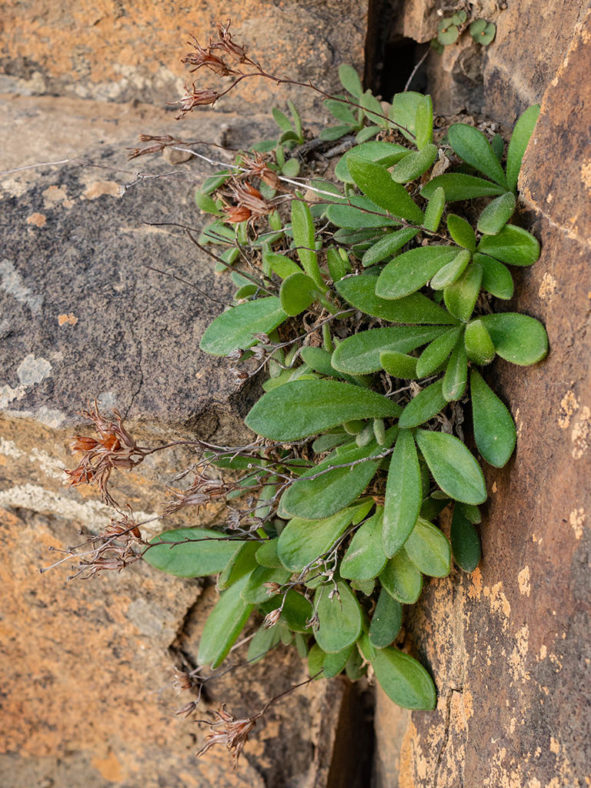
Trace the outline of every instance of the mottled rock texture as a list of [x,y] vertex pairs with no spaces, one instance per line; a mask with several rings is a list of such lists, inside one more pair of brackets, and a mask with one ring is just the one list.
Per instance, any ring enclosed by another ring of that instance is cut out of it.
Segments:
[[[346,786],[350,759],[332,756],[354,699],[341,681],[315,683],[274,708],[258,729],[238,770],[233,772],[227,752],[214,750],[198,761],[194,755],[205,735],[193,722],[177,719],[173,713],[191,698],[177,695],[172,687],[173,667],[193,663],[200,633],[217,593],[211,586],[169,577],[139,564],[120,574],[67,583],[67,565],[42,575],[37,570],[60,557],[49,549],[75,544],[107,523],[110,512],[99,500],[95,488],[64,488],[63,468],[72,465],[67,439],[81,422],[78,412],[95,396],[106,408],[118,406],[145,444],[173,435],[234,442],[240,439],[241,417],[253,397],[249,388],[239,390],[224,364],[197,351],[200,334],[227,301],[232,289],[178,228],[149,226],[146,222],[183,222],[199,228],[204,222],[193,203],[194,188],[211,171],[194,161],[172,166],[161,157],[127,162],[126,147],[133,147],[140,131],[220,141],[220,115],[206,112],[177,124],[171,114],[148,106],[108,105],[80,99],[1,97],[2,171],[41,162],[67,161],[63,164],[1,174],[2,246],[0,258],[0,580],[3,589],[0,616],[0,660],[4,686],[0,698],[0,784],[5,788],[140,786],[221,786]],[[306,677],[305,667],[292,649],[281,648],[274,659],[213,683],[201,716],[224,701],[237,716],[255,711],[270,697]],[[183,447],[147,459],[135,472],[117,474],[115,496],[148,518],[162,510],[166,484],[191,463],[191,452]],[[225,114],[225,142],[232,147],[268,132],[272,125],[266,117],[251,114],[247,119]],[[188,284],[147,268],[146,264],[182,277]],[[214,521],[216,510],[204,512],[200,522]],[[160,531],[158,522],[151,522],[146,533]]]
[[[591,302],[589,272],[591,264],[591,91],[588,76],[590,67],[591,15],[574,25],[583,8],[581,3],[548,3],[541,7],[515,1],[499,18],[498,42],[490,48],[484,74],[484,112],[509,125],[518,111],[544,92],[541,115],[527,152],[520,180],[522,203],[519,221],[532,229],[543,245],[540,261],[518,275],[517,297],[508,307],[538,317],[547,327],[551,350],[547,360],[533,368],[518,369],[498,360],[488,374],[489,381],[510,405],[518,427],[516,455],[504,470],[486,472],[490,496],[481,530],[484,557],[480,567],[469,577],[457,572],[447,579],[431,581],[408,622],[407,639],[432,671],[439,689],[436,713],[403,713],[379,694],[377,709],[377,785],[381,788],[453,788],[478,785],[490,788],[557,788],[588,785],[590,773],[591,676],[589,550],[591,406],[589,325]],[[539,26],[528,29],[525,45],[526,19]]]
[[[222,5],[211,0],[198,0],[191,2],[108,0],[98,3],[87,0],[24,0],[8,0],[3,6],[0,36],[2,42],[0,90],[38,95],[56,93],[101,100],[127,101],[134,100],[163,104],[176,100],[189,76],[179,59],[186,53],[189,36],[194,35],[206,45],[216,22],[232,18],[232,29],[237,40],[248,45],[250,53],[270,71],[306,82],[310,80],[330,89],[337,86],[336,67],[343,61],[362,67],[368,1],[337,0],[232,0]],[[277,96],[277,89],[269,83],[254,80],[244,84],[238,93],[220,103],[222,111],[268,109],[268,102]],[[281,101],[296,97],[304,109],[319,108],[319,100],[313,94],[281,89]]]

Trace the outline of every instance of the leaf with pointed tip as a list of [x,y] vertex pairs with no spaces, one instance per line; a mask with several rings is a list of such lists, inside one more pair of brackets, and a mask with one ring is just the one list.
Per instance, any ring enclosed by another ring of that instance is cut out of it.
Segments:
[[465,271],[461,278],[444,289],[444,300],[447,307],[451,314],[464,322],[469,320],[473,312],[480,290],[483,273],[481,266],[477,263],[472,263]]
[[302,273],[302,270],[299,265],[284,255],[271,252],[267,250],[263,252],[263,264],[268,267],[269,270],[273,271],[284,280],[291,275],[297,273]]
[[[420,152],[428,147],[432,142],[433,134],[433,108],[431,96],[426,95],[418,102],[415,117],[415,125],[416,145]],[[433,161],[437,158],[437,149],[436,149]]]
[[478,220],[477,226],[478,232],[488,235],[497,235],[507,223],[513,214],[515,209],[516,201],[513,193],[508,192],[491,201],[482,212]]
[[216,668],[223,661],[242,630],[253,608],[242,599],[241,593],[251,576],[247,574],[220,595],[219,600],[206,620],[200,642],[198,656],[198,663]]
[[381,584],[393,598],[404,604],[414,604],[421,594],[423,583],[422,574],[410,560],[403,546],[387,563],[379,578]]
[[392,169],[391,176],[396,183],[402,184],[410,182],[421,176],[431,168],[438,156],[438,149],[436,145],[429,143],[419,150],[410,153],[406,156]]
[[363,331],[349,337],[339,344],[332,356],[332,365],[340,371],[355,375],[368,374],[381,369],[380,354],[384,351],[408,352],[430,341],[441,334],[445,329],[439,326],[394,326]]
[[463,248],[456,256],[453,260],[442,267],[432,278],[429,284],[432,289],[441,290],[457,281],[461,276],[472,259],[471,253],[467,250]]
[[449,542],[441,530],[426,520],[419,517],[414,528],[405,543],[405,551],[410,559],[423,574],[434,577],[444,577],[449,574],[451,567],[451,550]]
[[263,395],[255,404],[246,417],[245,422],[248,427],[258,434],[279,441],[287,441],[296,440],[313,435],[354,419],[394,417],[400,413],[399,406],[380,394],[351,384],[328,380],[307,380],[290,382]]
[[328,654],[340,652],[355,642],[361,633],[362,625],[362,618],[361,609],[357,600],[346,583],[338,580],[335,594],[330,593],[333,587],[325,585],[317,589],[315,599],[316,615],[317,619],[314,625],[314,632],[318,645]]
[[423,226],[428,230],[432,232],[436,232],[438,228],[445,206],[446,199],[444,189],[440,186],[434,189],[428,201],[427,207],[425,208]]
[[393,180],[389,172],[384,166],[356,157],[350,157],[347,163],[349,171],[356,184],[367,197],[393,216],[421,225],[423,220],[423,213],[410,196],[404,187]]
[[342,560],[340,567],[340,572],[343,578],[359,581],[370,580],[378,576],[383,569],[387,559],[381,544],[381,537],[383,513],[383,507],[377,507],[375,514],[358,528]]
[[402,134],[413,143],[415,142],[415,127],[417,110],[425,97],[420,93],[412,91],[406,91],[394,95],[390,112],[390,117],[397,125]]
[[421,189],[421,195],[426,199],[431,199],[434,191],[441,186],[444,190],[446,201],[451,202],[475,199],[480,197],[501,195],[506,191],[504,187],[478,177],[462,173],[445,173],[432,179]]
[[496,235],[483,236],[478,246],[478,251],[489,255],[502,262],[519,266],[530,266],[538,260],[540,253],[540,245],[536,238],[525,230],[514,225],[507,225]]
[[443,266],[455,258],[458,252],[457,247],[453,247],[438,245],[419,247],[403,253],[386,265],[378,278],[376,285],[376,296],[387,299],[398,299],[411,294],[423,287]]
[[401,429],[406,429],[415,427],[428,421],[436,415],[446,406],[447,402],[442,393],[442,380],[439,380],[423,389],[405,406],[399,418],[398,424]]
[[257,343],[254,334],[261,333],[268,334],[287,319],[287,314],[283,311],[279,298],[272,296],[242,303],[229,309],[221,314],[208,326],[200,342],[200,349],[212,355],[225,356],[237,349],[246,349]]
[[460,246],[471,251],[476,250],[476,237],[471,225],[463,218],[455,214],[448,214],[447,223],[448,230],[453,240]]
[[447,136],[453,150],[467,163],[484,174],[492,180],[504,187],[508,186],[506,176],[485,135],[480,131],[472,126],[465,124],[452,124],[448,130]]
[[442,393],[447,402],[458,401],[463,395],[466,387],[468,371],[467,356],[462,337],[460,338],[450,357],[442,383]]
[[457,320],[441,307],[422,294],[416,293],[394,301],[381,298],[375,295],[375,288],[378,277],[371,275],[356,276],[339,281],[336,285],[337,292],[351,305],[368,315],[386,320],[390,322],[412,324],[456,324]]
[[318,264],[317,254],[315,250],[315,231],[313,219],[309,207],[305,202],[298,200],[293,200],[291,206],[291,218],[293,238],[297,253],[303,268],[306,273],[318,286],[322,290],[326,290],[326,286],[322,278]]
[[513,452],[516,441],[516,431],[513,419],[507,408],[486,383],[480,374],[474,368],[471,372],[471,391],[473,426],[475,443],[481,455],[487,462],[495,467],[501,468],[507,463]]
[[546,356],[548,349],[548,338],[544,326],[536,319],[523,314],[513,313],[501,313],[503,314],[486,315],[481,318],[490,335],[498,355],[507,361],[524,366],[535,364]]
[[368,267],[380,262],[392,256],[417,235],[419,229],[409,228],[402,228],[400,230],[386,234],[370,247],[364,254],[362,258],[362,266]]
[[402,605],[396,600],[384,589],[381,590],[371,621],[369,632],[369,639],[371,644],[378,649],[384,648],[390,645],[399,633],[402,623]]
[[474,262],[479,264],[483,270],[483,276],[481,288],[495,297],[505,300],[512,298],[514,290],[514,283],[511,273],[504,264],[487,255],[476,253],[474,256]]
[[456,327],[448,330],[430,343],[421,354],[417,362],[417,375],[420,377],[425,377],[431,374],[442,365],[455,346],[460,336],[462,329],[461,327]]
[[416,439],[419,448],[435,481],[444,492],[452,498],[456,500],[474,504],[483,503],[487,497],[485,481],[479,464],[463,443],[456,437],[445,433],[417,430]]
[[451,542],[454,559],[460,568],[467,572],[472,572],[477,566],[480,560],[481,554],[481,547],[480,540],[477,529],[465,516],[460,507],[457,504],[454,509],[451,527]]
[[356,70],[351,65],[345,64],[340,64],[338,71],[339,78],[344,88],[352,95],[357,98],[364,92],[361,84],[360,78]]
[[279,538],[278,549],[278,555],[284,567],[293,571],[300,571],[314,560],[328,551],[345,531],[351,520],[353,509],[351,508],[340,512],[333,516],[322,520],[304,520],[300,518],[294,518],[289,521],[283,530]]
[[[153,546],[146,550],[143,556],[146,562],[163,572],[180,577],[194,577],[211,575],[221,572],[243,542],[228,539],[222,532],[201,528],[180,528],[163,532],[152,539]],[[196,541],[182,542],[187,539],[192,539]]]
[[508,185],[512,190],[516,190],[521,163],[530,138],[539,116],[540,110],[540,105],[536,104],[527,108],[517,121],[512,134],[507,153],[507,163],[506,168]]
[[390,463],[385,496],[382,536],[382,542],[385,554],[390,558],[403,546],[414,527],[420,510],[422,499],[422,491],[421,476],[416,448],[413,437],[410,431],[402,429],[399,434]]
[[326,210],[326,216],[331,223],[338,227],[356,229],[378,228],[399,225],[399,221],[391,217],[377,204],[365,197],[358,195],[353,195],[341,204],[329,204]]
[[418,661],[406,654],[392,648],[377,649],[371,662],[375,675],[381,687],[391,700],[403,708],[419,710],[433,710],[436,705],[436,691],[432,678],[426,670]]

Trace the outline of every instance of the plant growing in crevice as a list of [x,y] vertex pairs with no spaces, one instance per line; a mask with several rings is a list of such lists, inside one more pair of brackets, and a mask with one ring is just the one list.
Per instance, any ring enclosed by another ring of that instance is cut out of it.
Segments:
[[[513,312],[494,312],[494,299],[509,300],[515,290],[510,266],[531,266],[539,257],[538,240],[512,221],[517,203],[517,181],[522,157],[540,109],[532,106],[519,118],[506,151],[503,139],[462,123],[434,130],[431,98],[414,92],[400,93],[387,107],[362,87],[354,69],[342,65],[339,71],[345,94],[331,96],[313,85],[339,123],[311,139],[292,104],[289,115],[274,111],[280,136],[242,152],[205,181],[196,196],[197,205],[213,219],[198,237],[187,227],[193,243],[231,277],[236,289],[233,305],[213,320],[200,341],[203,352],[227,357],[241,381],[264,372],[263,393],[244,421],[257,437],[247,446],[216,446],[199,440],[182,442],[199,452],[192,483],[182,490],[173,490],[163,515],[221,500],[227,502],[227,518],[214,528],[174,528],[144,542],[134,520],[103,536],[96,561],[103,560],[106,545],[133,535],[132,552],[160,570],[185,578],[218,574],[219,601],[204,626],[198,657],[199,665],[219,668],[253,614],[262,622],[249,643],[247,661],[255,662],[280,643],[293,644],[308,661],[310,676],[332,677],[344,671],[353,681],[371,670],[386,693],[398,704],[409,709],[433,709],[437,698],[434,684],[424,665],[396,644],[402,630],[403,606],[418,601],[425,577],[446,577],[454,563],[468,573],[478,565],[481,551],[477,528],[487,493],[483,471],[470,446],[493,468],[507,465],[517,437],[511,414],[480,372],[497,357],[520,366],[535,364],[547,354],[547,333],[535,318]],[[232,80],[224,90],[189,88],[181,112],[216,101],[247,78],[271,79],[278,84],[301,83],[266,73],[222,27],[207,49],[196,43],[186,62]],[[146,454],[170,447],[139,448],[119,422],[110,422],[91,414],[102,441],[79,437],[74,448],[85,452],[71,483],[98,481],[106,498],[111,469],[140,461]],[[227,726],[223,735],[214,732],[204,751],[222,739],[229,747],[235,721],[222,712],[214,726]],[[176,142],[175,138],[144,138],[150,145],[131,154],[151,153]],[[450,539],[435,522],[444,509],[451,512]],[[105,443],[117,429],[127,438],[116,446]]]

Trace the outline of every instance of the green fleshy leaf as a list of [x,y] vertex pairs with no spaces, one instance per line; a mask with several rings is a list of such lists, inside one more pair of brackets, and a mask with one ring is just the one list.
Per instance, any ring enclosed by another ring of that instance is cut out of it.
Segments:
[[488,196],[496,196],[502,194],[506,191],[504,187],[478,177],[460,173],[445,173],[432,179],[421,189],[421,195],[426,199],[430,200],[436,188],[443,188],[447,202],[463,201]]
[[348,159],[352,156],[359,158],[389,167],[401,160],[402,158],[410,153],[409,149],[401,145],[379,141],[370,141],[357,145],[345,154],[339,161],[335,169],[335,176],[340,180],[346,183],[353,184],[354,180],[350,173],[347,165]]
[[353,649],[353,645],[352,645],[339,652],[328,654],[325,657],[323,665],[324,676],[327,678],[331,678],[340,674],[345,667],[349,659]]
[[441,530],[428,521],[419,518],[405,544],[405,551],[410,559],[423,574],[434,577],[445,577],[449,574],[451,567],[451,550],[449,542]]
[[444,189],[439,186],[433,190],[430,197],[426,209],[425,207],[423,226],[428,230],[432,232],[436,232],[438,228],[445,206],[446,199]]
[[390,464],[385,495],[382,540],[385,555],[390,558],[403,546],[414,527],[420,510],[422,499],[422,491],[421,476],[415,442],[409,430],[400,429]]
[[255,664],[266,656],[266,654],[279,644],[281,640],[281,632],[280,627],[276,626],[269,629],[262,626],[257,631],[251,641],[247,653],[247,659],[250,664]]
[[326,141],[334,141],[339,139],[347,134],[351,133],[355,130],[353,126],[345,124],[323,128],[318,136],[319,139]]
[[461,337],[454,349],[449,360],[443,380],[442,385],[442,393],[447,402],[458,401],[463,396],[466,386],[468,373],[467,356],[463,340]]
[[457,320],[444,309],[419,292],[394,301],[381,298],[375,295],[377,277],[368,275],[362,275],[341,280],[336,286],[337,292],[351,305],[368,315],[391,322],[413,324],[456,324]]
[[468,164],[484,174],[492,180],[506,188],[507,184],[506,176],[485,135],[477,129],[466,124],[458,124],[450,125],[447,134],[448,139],[454,151]]
[[368,267],[380,262],[392,256],[417,235],[419,231],[413,228],[402,228],[400,230],[386,234],[370,247],[364,254],[362,258],[362,266]]
[[350,94],[356,98],[358,98],[362,95],[363,91],[362,85],[358,73],[351,65],[345,64],[341,64],[338,69],[338,74],[342,85]]
[[444,298],[445,304],[451,314],[466,323],[470,318],[473,312],[480,290],[483,274],[481,266],[477,263],[472,263],[465,271],[461,278],[444,289]]
[[380,126],[374,125],[370,125],[362,128],[356,135],[355,140],[358,145],[360,145],[370,140],[376,136],[381,130]]
[[474,256],[474,262],[479,264],[483,270],[483,276],[481,286],[482,289],[494,296],[506,300],[512,298],[514,290],[514,282],[510,271],[502,263],[487,255],[476,253]]
[[303,272],[300,266],[285,255],[277,254],[267,250],[263,252],[263,263],[269,270],[274,272],[283,279],[285,279],[294,274]]
[[478,251],[488,255],[502,262],[519,266],[530,266],[538,260],[540,253],[540,245],[536,238],[525,230],[514,225],[507,225],[496,235],[484,236],[478,246]]
[[491,201],[482,212],[478,220],[477,226],[478,232],[488,235],[497,235],[504,227],[514,213],[516,202],[515,197],[512,192],[508,192]]
[[333,100],[328,100],[324,102],[325,108],[338,120],[342,121],[346,125],[354,127],[357,122],[355,117],[349,105],[343,101]]
[[537,319],[517,313],[502,313],[504,314],[486,315],[480,318],[489,332],[497,353],[502,358],[509,362],[524,366],[535,364],[546,356],[548,349],[548,340],[545,328]]
[[395,417],[400,413],[399,406],[380,394],[350,384],[327,380],[306,380],[288,383],[263,395],[255,404],[246,417],[245,422],[248,427],[258,434],[279,441],[291,441],[310,436],[355,419]]
[[536,104],[527,108],[517,121],[512,134],[507,153],[507,162],[506,166],[508,186],[515,191],[517,187],[517,183],[523,157],[532,133],[534,129],[540,113],[540,105]]
[[403,604],[414,604],[418,599],[421,593],[423,585],[423,575],[410,560],[403,546],[386,565],[380,576],[380,583],[392,597]]
[[324,677],[323,666],[325,657],[325,653],[316,642],[310,650],[308,654],[308,671],[310,676],[318,679]]
[[494,345],[490,336],[484,324],[481,320],[477,319],[470,322],[466,327],[464,338],[464,343],[468,359],[473,362],[480,365],[486,365],[492,362],[496,353]]
[[320,273],[315,245],[315,229],[309,206],[305,202],[298,200],[293,200],[291,204],[291,217],[293,238],[297,253],[305,273],[316,283],[321,290],[326,290],[326,286]]
[[334,368],[331,363],[332,354],[322,348],[316,347],[305,347],[300,350],[300,355],[305,364],[313,370],[325,376],[342,378],[354,383],[358,383],[358,380],[339,371]]
[[382,369],[380,354],[385,351],[409,352],[439,336],[445,329],[439,326],[395,326],[362,331],[349,337],[339,344],[332,356],[332,365],[340,371],[355,375],[368,374]]
[[367,197],[395,217],[405,219],[421,226],[423,219],[423,213],[410,196],[403,186],[393,181],[388,171],[384,166],[356,157],[349,157],[347,163],[348,169],[356,184]]
[[327,264],[332,281],[336,282],[351,272],[351,265],[348,257],[345,251],[330,247],[327,251]]
[[251,572],[257,567],[256,554],[258,547],[258,543],[254,541],[248,541],[241,544],[218,577],[217,586],[220,592],[228,588],[240,579]]
[[371,580],[379,575],[383,569],[387,560],[381,545],[381,537],[383,513],[383,507],[377,507],[374,515],[358,528],[342,560],[340,567],[340,572],[343,578],[359,581]]
[[372,93],[369,89],[360,96],[359,101],[363,108],[366,117],[371,124],[376,124],[382,128],[387,128],[388,125],[387,120],[384,116],[384,111],[380,102]]
[[348,204],[329,204],[326,210],[326,216],[331,223],[338,227],[356,229],[376,228],[393,226],[400,224],[397,220],[391,217],[378,205],[365,197],[354,195],[348,198]]
[[421,390],[404,408],[399,418],[399,427],[402,429],[407,429],[415,427],[428,421],[440,412],[445,406],[447,402],[442,393],[442,379]]
[[245,575],[227,590],[221,594],[219,600],[206,621],[201,638],[198,655],[198,664],[215,668],[221,664],[242,630],[253,608],[242,599],[241,594],[249,579],[249,575]]
[[387,299],[397,299],[412,294],[422,287],[446,264],[456,257],[458,251],[456,247],[433,245],[413,249],[402,254],[386,265],[379,277],[376,284],[376,296]]
[[313,612],[311,603],[304,596],[293,589],[289,589],[285,597],[282,610],[282,616],[291,630],[295,632],[304,633],[310,633],[311,628],[308,623],[312,617]]
[[[164,542],[147,549],[143,556],[145,561],[154,567],[169,574],[181,577],[194,577],[211,575],[222,571],[242,543],[237,540],[229,540],[226,535],[217,531],[200,528],[180,528],[163,532],[151,539],[151,543]],[[200,541],[186,542],[172,547],[172,543],[181,542],[186,539],[194,539]]]
[[456,344],[462,331],[461,327],[457,327],[448,330],[429,344],[420,356],[417,362],[417,374],[420,378],[428,376],[441,366],[452,351]]
[[254,333],[264,333],[268,334],[288,318],[281,307],[279,299],[273,296],[243,303],[233,307],[222,313],[208,326],[200,342],[200,349],[212,355],[225,356],[237,349],[247,349],[256,343]]
[[474,504],[483,503],[487,497],[485,481],[479,464],[463,443],[454,436],[443,433],[417,430],[416,439],[420,450],[437,484],[448,496],[456,500]]
[[417,358],[397,351],[385,351],[380,354],[380,363],[383,369],[391,376],[401,379],[416,379],[417,375],[416,372]]
[[[415,123],[416,145],[420,152],[428,147],[432,142],[433,134],[433,109],[432,100],[429,95],[425,95],[418,104],[415,115]],[[437,149],[436,149],[433,161],[437,158]]]
[[417,110],[419,106],[425,98],[423,94],[411,91],[408,91],[394,95],[390,112],[390,117],[400,128],[399,129],[404,136],[414,144],[416,130],[415,126]]
[[396,183],[402,184],[410,182],[418,178],[430,169],[436,160],[438,155],[438,147],[430,142],[418,151],[412,152],[406,156],[392,169],[391,176]]
[[495,467],[501,468],[508,462],[514,450],[516,441],[516,431],[513,419],[507,408],[486,383],[480,374],[474,368],[471,372],[471,391],[473,426],[475,443],[481,455],[487,462]]
[[452,24],[439,31],[437,35],[437,41],[443,46],[454,44],[457,40],[459,35],[459,30],[457,26]]
[[361,633],[362,625],[361,609],[357,600],[346,583],[338,580],[336,592],[331,599],[332,584],[318,588],[315,597],[315,603],[317,622],[314,626],[314,633],[319,646],[328,654],[339,652],[356,642]]
[[454,505],[471,523],[476,524],[480,524],[482,521],[482,516],[479,508],[480,507],[464,503],[458,503]]
[[264,542],[257,548],[255,556],[257,563],[263,567],[275,569],[283,567],[278,556],[278,537]]
[[198,190],[195,193],[195,204],[205,213],[221,216],[223,212],[216,202],[207,194]]
[[429,284],[432,289],[438,290],[442,290],[449,285],[454,283],[461,277],[472,258],[471,253],[466,249],[459,251],[453,260],[442,267],[432,278]]
[[395,703],[403,708],[426,710],[433,710],[436,705],[436,691],[431,677],[424,667],[416,660],[408,655],[392,648],[377,649],[371,662],[376,678],[384,691]]
[[447,223],[448,230],[453,240],[460,246],[471,251],[476,250],[476,237],[474,231],[469,223],[461,217],[455,214],[448,214]]
[[480,539],[476,528],[465,516],[460,507],[457,504],[454,509],[451,527],[451,542],[454,560],[463,571],[471,572],[477,567],[481,557],[481,548]]
[[301,272],[292,274],[283,281],[280,291],[280,300],[283,311],[290,316],[294,316],[299,314],[310,306],[315,301],[319,294],[317,285],[314,280],[307,275]]
[[287,523],[279,538],[278,555],[284,567],[292,571],[300,571],[317,558],[325,554],[335,543],[344,532],[350,523],[352,515],[352,509],[348,509],[322,520],[304,520],[300,518],[294,518]]
[[472,37],[477,43],[483,46],[487,46],[493,41],[496,34],[496,25],[483,19],[478,19],[471,24],[469,30]]
[[380,649],[390,646],[398,634],[402,624],[402,605],[383,589],[381,590],[372,618],[369,631],[369,638],[370,642],[375,648]]
[[[381,460],[360,462],[353,466],[330,469],[335,466],[366,459],[383,452],[385,448],[373,440],[361,448],[357,446],[341,451],[337,458],[333,455],[304,473],[296,482],[291,485],[283,495],[281,501],[282,511],[289,515],[311,520],[328,517],[343,509],[354,501],[366,488],[377,471]],[[395,437],[392,433],[390,439],[386,441],[386,449],[393,441]],[[317,477],[308,481],[307,476]]]
[[295,158],[292,158],[287,160],[281,169],[281,173],[285,176],[291,178],[295,178],[299,174],[300,168],[300,164],[299,160]]

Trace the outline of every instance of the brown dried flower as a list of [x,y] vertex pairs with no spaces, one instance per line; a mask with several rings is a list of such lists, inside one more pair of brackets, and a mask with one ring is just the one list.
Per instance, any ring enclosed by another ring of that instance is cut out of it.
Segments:
[[197,756],[202,756],[214,746],[220,744],[226,747],[232,754],[235,767],[246,742],[258,719],[262,716],[261,712],[247,718],[237,719],[231,714],[226,711],[225,704],[220,709],[214,712],[216,718],[212,721],[203,720],[199,722],[209,725],[210,730],[206,744],[198,751]]
[[113,411],[113,419],[108,419],[101,414],[95,401],[93,408],[82,412],[83,416],[93,422],[99,435],[98,439],[87,436],[75,436],[70,444],[71,452],[84,452],[77,467],[72,470],[64,470],[70,478],[70,485],[75,486],[93,483],[97,484],[106,503],[116,506],[116,502],[108,492],[108,482],[113,468],[130,469],[142,462],[149,450],[137,446],[136,442],[123,426],[122,417],[117,411]]
[[190,86],[185,86],[186,93],[178,102],[181,108],[179,115],[177,115],[177,119],[180,118],[197,106],[212,105],[217,101],[220,96],[220,92],[210,89],[197,89],[194,83]]

